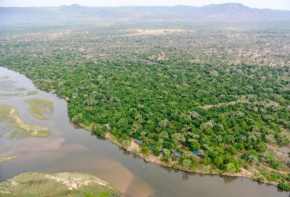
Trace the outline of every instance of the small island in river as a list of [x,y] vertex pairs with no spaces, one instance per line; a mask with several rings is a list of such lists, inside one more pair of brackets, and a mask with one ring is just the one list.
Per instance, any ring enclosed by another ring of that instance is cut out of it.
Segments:
[[18,112],[13,106],[4,104],[0,104],[0,124],[1,128],[0,135],[1,138],[11,139],[29,137],[45,137],[50,135],[49,129],[45,127],[30,124],[23,121]]
[[35,98],[37,99],[32,99],[24,101],[26,102],[30,105],[30,109],[29,110],[31,114],[37,118],[41,119],[42,120],[46,120],[47,118],[46,116],[51,114],[53,111],[53,102],[51,100],[43,98]]
[[33,172],[35,173],[24,173],[10,179],[5,182],[0,183],[0,196],[4,197],[17,196],[27,196],[40,197],[44,196],[59,197],[65,196],[78,197],[84,196],[85,197],[119,197],[121,196],[118,190],[114,187],[108,183],[100,179],[95,176],[88,174],[73,172],[58,173],[54,174],[39,173]]

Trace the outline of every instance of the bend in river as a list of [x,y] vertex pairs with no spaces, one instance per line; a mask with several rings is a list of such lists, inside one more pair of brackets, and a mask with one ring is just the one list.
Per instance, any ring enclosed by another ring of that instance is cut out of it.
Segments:
[[[28,172],[42,172],[47,173],[70,172],[78,171],[92,174],[110,183],[119,189],[124,196],[132,197],[130,196],[175,197],[179,196],[188,197],[200,196],[207,197],[213,196],[218,197],[230,196],[241,197],[255,196],[272,197],[286,197],[290,194],[286,192],[281,192],[274,186],[258,183],[246,178],[213,176],[190,173],[180,171],[145,162],[143,159],[132,154],[112,143],[108,140],[100,139],[90,133],[91,132],[76,128],[70,123],[67,113],[67,105],[65,100],[58,97],[54,94],[40,91],[36,95],[18,94],[12,94],[12,92],[6,89],[0,88],[1,94],[7,93],[5,97],[0,97],[0,104],[6,104],[14,106],[18,111],[21,118],[27,123],[47,127],[52,134],[48,137],[34,137],[12,140],[0,139],[0,157],[4,157],[14,155],[21,155],[21,157],[0,164],[0,181],[4,181],[21,173]],[[45,120],[41,120],[33,116],[29,112],[29,104],[24,101],[33,98],[44,98],[52,100],[54,105],[54,110],[52,115]],[[22,75],[4,68],[0,67],[0,78],[8,76],[14,87],[29,91],[36,91],[37,89],[29,79]]]

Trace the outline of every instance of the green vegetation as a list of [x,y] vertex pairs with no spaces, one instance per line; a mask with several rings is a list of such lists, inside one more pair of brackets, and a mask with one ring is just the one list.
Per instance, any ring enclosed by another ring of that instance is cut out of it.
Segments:
[[21,97],[25,95],[21,93],[10,93],[8,94],[0,94],[0,98],[4,98],[5,100],[5,98],[16,97]]
[[16,90],[20,91],[27,91],[27,89],[22,87],[21,87]]
[[14,82],[10,80],[9,77],[5,76],[7,77],[1,77],[0,80],[0,91],[10,91],[14,89],[15,89],[15,87],[13,83]]
[[22,120],[17,111],[13,106],[7,105],[2,105],[1,103],[0,108],[0,137],[9,139],[29,137],[45,137],[50,135],[49,130],[48,128],[35,125],[32,125],[27,123]]
[[[5,50],[0,50],[0,63],[29,77],[41,89],[49,91],[53,90],[57,95],[67,98],[69,116],[72,121],[84,127],[89,128],[97,135],[104,137],[109,134],[126,147],[130,147],[132,139],[136,138],[144,140],[139,149],[133,146],[135,152],[146,157],[160,156],[160,163],[178,169],[206,173],[225,174],[250,177],[260,182],[266,182],[277,185],[283,189],[289,188],[289,181],[290,109],[290,76],[289,59],[290,55],[285,43],[290,39],[289,26],[281,24],[274,24],[276,29],[261,25],[259,28],[244,24],[235,26],[214,24],[211,29],[205,24],[190,24],[177,31],[145,28],[140,30],[140,26],[123,28],[110,27],[98,30],[92,26],[70,27],[47,28],[45,33],[40,29],[22,29],[21,33],[16,29],[10,30],[15,37],[12,43],[3,31],[2,45]],[[191,151],[200,151],[202,156],[195,156]],[[180,152],[180,157],[173,156],[174,151]],[[153,151],[149,145],[154,145]]]
[[4,98],[4,99],[12,97],[20,97],[24,96],[23,90],[24,91],[27,89],[20,87],[22,88],[16,88],[13,81],[7,76],[3,76],[5,77],[0,77],[0,99]]
[[46,120],[46,116],[51,114],[53,111],[53,102],[50,100],[48,99],[39,98],[35,99],[32,99],[24,101],[30,104],[30,108],[29,110],[32,115],[42,120]]
[[28,93],[27,91],[27,96],[30,96],[35,95],[39,93],[39,91],[29,91]]
[[10,160],[15,159],[20,157],[20,155],[17,155],[15,156],[1,157],[0,158],[0,163],[6,162]]
[[121,196],[117,189],[112,186],[106,182],[92,175],[73,172],[75,173],[59,173],[55,174],[33,173],[27,173],[21,174],[15,177],[4,182],[0,183],[0,195],[4,197],[13,196],[27,196],[40,197],[44,196],[61,197],[67,196],[78,197],[117,197]]

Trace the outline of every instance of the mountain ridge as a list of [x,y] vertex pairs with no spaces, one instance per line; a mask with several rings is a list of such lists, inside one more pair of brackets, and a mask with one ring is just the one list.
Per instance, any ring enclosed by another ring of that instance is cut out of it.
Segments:
[[29,23],[55,21],[70,21],[92,19],[108,19],[149,20],[155,19],[170,20],[179,19],[194,20],[199,19],[219,21],[221,20],[234,21],[269,21],[290,20],[290,11],[266,9],[251,8],[239,3],[227,3],[225,4],[213,4],[200,7],[179,5],[177,6],[132,6],[110,7],[88,7],[75,4],[56,7],[0,7],[0,24],[19,23]]

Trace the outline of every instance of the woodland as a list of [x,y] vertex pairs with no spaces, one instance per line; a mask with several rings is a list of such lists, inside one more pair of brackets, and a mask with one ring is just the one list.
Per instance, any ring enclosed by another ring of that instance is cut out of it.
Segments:
[[[173,168],[210,174],[226,174],[237,175],[250,174],[251,179],[276,185],[283,190],[290,190],[290,63],[290,25],[281,23],[266,24],[242,23],[238,24],[226,23],[200,23],[195,22],[179,23],[178,29],[174,24],[156,22],[151,24],[112,25],[106,24],[102,26],[94,24],[9,27],[0,29],[0,65],[24,74],[31,79],[40,89],[54,92],[68,101],[68,114],[72,122],[88,128],[98,136],[105,137],[108,133],[125,147],[130,145],[133,139],[141,139],[140,153],[145,157],[159,157],[160,161]],[[180,157],[174,156],[172,152],[180,152]],[[194,155],[192,151],[199,151],[201,156]]]

